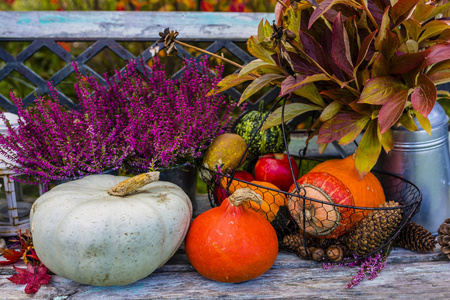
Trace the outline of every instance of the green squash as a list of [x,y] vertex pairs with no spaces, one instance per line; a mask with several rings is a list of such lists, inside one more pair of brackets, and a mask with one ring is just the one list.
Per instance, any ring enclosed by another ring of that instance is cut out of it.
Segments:
[[[270,153],[281,153],[285,151],[286,147],[284,143],[283,136],[282,126],[280,125],[270,128],[264,131],[259,131],[252,142],[251,140],[265,117],[266,113],[259,111],[251,111],[244,115],[234,129],[235,133],[241,136],[249,146],[249,154],[256,157]],[[289,127],[285,126],[286,139],[289,144],[290,141]]]

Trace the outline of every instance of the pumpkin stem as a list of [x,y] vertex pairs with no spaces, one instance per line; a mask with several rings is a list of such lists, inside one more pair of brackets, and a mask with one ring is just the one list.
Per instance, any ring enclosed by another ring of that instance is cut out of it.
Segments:
[[134,176],[121,182],[120,182],[107,191],[110,195],[119,196],[123,197],[133,192],[139,188],[148,184],[155,181],[158,181],[159,179],[160,172],[149,172]]
[[251,189],[249,188],[241,188],[236,190],[233,194],[228,197],[229,200],[233,206],[237,206],[241,205],[244,201],[253,201],[260,205],[262,205],[263,201],[261,195],[258,194]]

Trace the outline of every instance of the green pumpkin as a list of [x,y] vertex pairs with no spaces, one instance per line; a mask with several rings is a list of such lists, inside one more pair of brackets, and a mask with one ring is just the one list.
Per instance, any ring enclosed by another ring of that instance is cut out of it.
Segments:
[[[276,126],[260,132],[256,135],[254,140],[250,141],[261,124],[266,114],[259,111],[252,111],[245,114],[235,128],[235,133],[241,136],[249,146],[249,155],[257,157],[269,153],[283,153],[286,149],[283,137],[283,133],[281,125]],[[289,143],[290,139],[289,129],[285,125],[286,137],[287,142]]]

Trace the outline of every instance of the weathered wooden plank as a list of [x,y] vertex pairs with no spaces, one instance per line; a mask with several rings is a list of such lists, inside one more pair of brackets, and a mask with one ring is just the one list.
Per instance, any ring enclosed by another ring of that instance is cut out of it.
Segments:
[[159,39],[158,33],[162,31],[167,27],[180,33],[179,39],[186,40],[206,40],[229,39],[236,41],[245,41],[252,35],[256,35],[259,22],[264,18],[271,22],[274,18],[273,13],[233,13],[211,12],[142,12],[72,11],[59,12],[39,11],[22,12],[0,11],[0,38],[17,39],[51,38],[72,39],[85,38],[89,40],[101,38],[108,38],[124,40]]
[[[450,263],[432,262],[419,262],[407,264],[388,264],[378,278],[370,281],[365,279],[357,286],[349,290],[344,288],[358,269],[336,268],[325,271],[320,265],[312,268],[305,267],[282,269],[273,268],[258,278],[247,282],[236,284],[229,284],[212,281],[205,278],[195,271],[177,272],[156,272],[144,279],[130,285],[118,287],[96,287],[77,284],[58,276],[53,276],[51,285],[42,286],[35,298],[42,299],[51,299],[70,296],[69,299],[137,299],[162,298],[166,299],[221,298],[258,299],[267,298],[291,298],[302,299],[306,298],[361,299],[387,299],[391,297],[398,299],[414,299],[420,296],[425,299],[450,299]],[[23,292],[23,287],[17,286],[5,280],[5,276],[0,276],[0,294],[2,299],[25,299],[29,298]]]

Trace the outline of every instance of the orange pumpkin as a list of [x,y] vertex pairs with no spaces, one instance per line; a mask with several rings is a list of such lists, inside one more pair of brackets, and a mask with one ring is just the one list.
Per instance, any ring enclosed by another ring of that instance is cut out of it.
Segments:
[[[306,197],[312,199],[304,202],[306,210],[304,218],[307,222],[303,229],[303,199],[298,197],[289,197],[288,204],[291,214],[301,228],[312,235],[329,238],[334,238],[346,232],[359,222],[371,210],[353,209],[331,205],[327,205],[314,200],[354,206],[359,207],[378,207],[385,202],[385,197],[383,189],[379,181],[372,173],[368,173],[361,181],[356,169],[352,155],[344,159],[335,159],[324,162],[316,166],[307,174],[301,177],[298,182]],[[291,186],[290,192],[295,191],[295,184]],[[349,191],[352,199],[346,197],[347,191]]]
[[257,193],[261,196],[263,201],[261,205],[255,202],[247,201],[243,204],[244,207],[252,209],[264,217],[270,222],[272,222],[277,214],[279,210],[280,206],[287,205],[286,195],[280,191],[278,187],[271,183],[262,181],[256,181],[256,180],[245,186],[241,184],[238,188],[242,187],[246,187],[251,189]]
[[[310,172],[297,180],[298,184],[301,189],[300,195],[308,197],[304,199],[297,197],[289,197],[288,204],[289,211],[292,217],[304,232],[314,236],[329,238],[335,238],[344,233],[348,228],[352,222],[351,216],[353,212],[352,208],[337,206],[335,204],[347,205],[349,206],[354,204],[354,200],[350,191],[341,181],[332,175],[324,172]],[[296,190],[295,184],[291,186],[289,193],[293,193]]]
[[223,201],[219,207],[213,208],[203,213],[194,219],[187,234],[185,245],[186,254],[193,267],[202,275],[210,279],[222,282],[234,283],[253,279],[261,275],[271,268],[278,254],[278,242],[275,230],[267,220],[253,210],[243,207],[242,202],[250,199],[261,202],[261,197],[249,189],[239,189]]
[[360,179],[355,166],[354,156],[351,155],[344,159],[332,159],[319,164],[313,168],[310,172],[325,172],[338,178],[350,191],[354,199],[354,205],[361,207],[379,207],[380,205],[385,203],[385,195],[382,187],[379,181],[373,173],[369,173],[361,179]]

